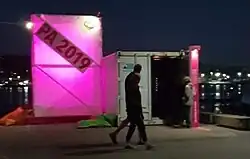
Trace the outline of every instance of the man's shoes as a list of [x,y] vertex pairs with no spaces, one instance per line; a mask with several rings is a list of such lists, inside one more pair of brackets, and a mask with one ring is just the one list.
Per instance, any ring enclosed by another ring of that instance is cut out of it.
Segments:
[[129,143],[125,146],[125,149],[135,149],[135,146],[134,146]]
[[111,140],[113,144],[118,144],[116,137],[116,134],[114,133],[110,133],[109,135]]
[[145,144],[145,148],[146,150],[150,150],[154,148],[154,146],[150,144]]
[[137,145],[144,145],[144,142],[140,140],[140,141],[137,142]]

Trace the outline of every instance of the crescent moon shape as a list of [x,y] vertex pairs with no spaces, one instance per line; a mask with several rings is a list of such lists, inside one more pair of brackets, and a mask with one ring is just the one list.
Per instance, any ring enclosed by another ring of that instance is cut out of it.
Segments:
[[84,26],[90,30],[94,28],[94,26],[90,26],[92,25],[88,22],[86,21],[84,22]]

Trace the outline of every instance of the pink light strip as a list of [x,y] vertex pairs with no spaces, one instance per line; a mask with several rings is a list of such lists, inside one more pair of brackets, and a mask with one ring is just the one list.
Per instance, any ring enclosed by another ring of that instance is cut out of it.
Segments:
[[198,81],[199,75],[199,55],[201,47],[199,46],[191,46],[189,47],[190,57],[190,74],[191,80],[193,87],[194,94],[193,97],[193,105],[191,110],[192,118],[192,127],[199,127],[200,122],[199,119],[199,115],[200,115],[199,111],[200,107],[199,102],[199,79]]

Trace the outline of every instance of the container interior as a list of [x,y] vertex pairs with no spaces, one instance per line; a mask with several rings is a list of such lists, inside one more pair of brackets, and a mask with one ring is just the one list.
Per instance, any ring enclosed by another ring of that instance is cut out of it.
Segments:
[[188,57],[179,57],[171,58],[167,56],[160,57],[156,57],[152,56],[151,59],[151,66],[152,98],[152,118],[157,117],[164,120],[167,124],[173,124],[178,123],[181,119],[182,109],[182,100],[181,100],[183,93],[183,77],[189,75],[189,62]]

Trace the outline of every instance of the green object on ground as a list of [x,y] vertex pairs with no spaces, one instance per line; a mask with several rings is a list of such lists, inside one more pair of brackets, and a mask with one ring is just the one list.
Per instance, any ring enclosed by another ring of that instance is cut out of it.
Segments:
[[115,126],[117,125],[117,115],[111,114],[106,114],[102,115],[106,122],[107,121],[110,125]]
[[104,117],[103,119],[99,118],[96,119],[84,120],[78,122],[78,127],[76,128],[91,128],[106,127],[112,127],[108,122],[104,120]]
[[76,128],[90,128],[105,127],[109,127],[116,126],[117,124],[117,115],[109,114],[105,114],[103,115],[97,116],[96,119],[84,120],[82,120],[78,122],[78,127]]

